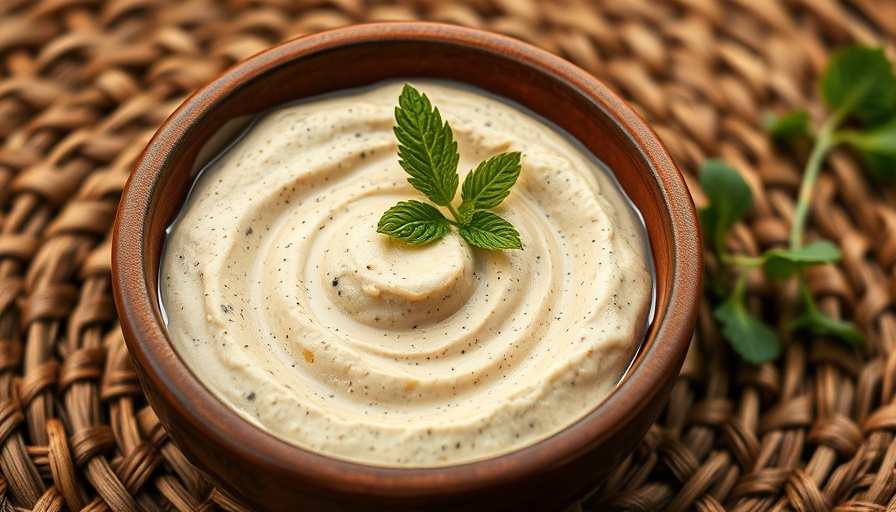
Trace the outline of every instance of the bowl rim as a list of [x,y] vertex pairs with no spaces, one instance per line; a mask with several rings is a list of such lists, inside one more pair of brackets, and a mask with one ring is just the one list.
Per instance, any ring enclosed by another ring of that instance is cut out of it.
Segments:
[[[325,31],[281,43],[231,67],[212,82],[196,91],[164,122],[138,160],[123,193],[114,225],[112,259],[114,295],[129,351],[140,373],[147,372],[167,385],[152,391],[209,434],[209,441],[256,467],[263,467],[320,488],[342,492],[383,493],[384,489],[410,497],[428,493],[437,485],[441,494],[486,488],[561,466],[575,454],[595,447],[620,429],[660,391],[670,372],[677,374],[691,340],[700,296],[702,272],[701,245],[694,207],[683,177],[653,131],[632,108],[589,73],[551,53],[518,40],[482,30],[430,22],[389,22],[357,25]],[[599,406],[563,430],[539,442],[493,458],[450,466],[413,468],[375,466],[328,457],[291,444],[259,429],[233,412],[205,388],[180,359],[167,337],[156,299],[157,282],[147,277],[146,251],[141,250],[150,224],[152,194],[159,184],[163,161],[188,126],[234,91],[221,84],[239,83],[306,55],[361,43],[371,39],[440,42],[503,55],[536,66],[569,84],[578,93],[595,102],[635,143],[638,155],[652,171],[663,200],[663,213],[671,216],[672,238],[664,241],[673,262],[670,297],[659,323],[651,328],[653,342],[641,350],[625,377]],[[201,411],[186,406],[199,398],[203,404]],[[254,444],[247,443],[240,437],[251,431]],[[220,415],[233,416],[222,423]]]

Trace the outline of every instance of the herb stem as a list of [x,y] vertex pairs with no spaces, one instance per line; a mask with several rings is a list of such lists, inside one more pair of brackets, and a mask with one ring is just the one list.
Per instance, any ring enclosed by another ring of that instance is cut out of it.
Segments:
[[798,273],[800,289],[803,300],[803,305],[810,314],[814,314],[818,311],[818,307],[816,303],[813,295],[809,287],[803,272]]
[[760,266],[764,264],[766,260],[766,258],[762,256],[755,257],[741,256],[736,256],[724,253],[722,254],[723,262],[729,265],[737,265],[751,268]]
[[[446,205],[446,206],[450,213],[451,213],[455,220],[459,220],[460,216],[458,212],[450,202]],[[453,225],[457,226],[460,225],[456,222],[453,222],[449,220]]]
[[746,287],[748,279],[748,272],[741,272],[737,277],[734,288],[731,293],[731,297],[736,298],[737,301],[742,304],[744,302],[746,295]]
[[722,263],[726,266],[730,266],[734,263],[733,261],[734,257],[727,251],[726,242],[726,236],[716,236],[714,241],[715,243],[715,251]]
[[834,137],[834,131],[843,118],[842,114],[834,113],[824,123],[820,129],[805,167],[790,232],[790,250],[799,249],[802,245],[802,237],[806,224],[812,197],[817,179],[827,152],[836,144]]

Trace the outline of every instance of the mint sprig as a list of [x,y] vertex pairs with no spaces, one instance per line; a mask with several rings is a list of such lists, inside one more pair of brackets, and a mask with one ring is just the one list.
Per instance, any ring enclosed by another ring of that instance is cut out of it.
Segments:
[[410,175],[408,182],[437,206],[445,207],[453,216],[453,220],[448,219],[434,206],[414,200],[400,202],[382,214],[376,231],[411,244],[424,244],[441,239],[455,226],[462,237],[473,246],[491,250],[523,248],[518,233],[514,226],[494,213],[488,211],[500,205],[510,192],[521,171],[520,152],[506,152],[495,155],[482,162],[465,177],[461,193],[462,203],[455,209],[453,203],[459,184],[458,166],[459,156],[450,125],[442,120],[439,110],[431,104],[430,100],[409,84],[405,84],[399,98],[399,105],[395,110],[396,125],[393,130],[399,143],[398,152],[400,165]]
[[[832,337],[855,347],[863,342],[862,335],[855,325],[832,318],[821,311],[807,285],[805,269],[814,265],[834,263],[842,259],[838,247],[825,239],[803,245],[803,240],[815,184],[827,154],[835,147],[845,145],[858,153],[873,177],[896,180],[896,76],[882,49],[856,46],[836,52],[828,64],[818,84],[830,114],[814,132],[810,118],[805,110],[798,110],[779,117],[765,118],[765,127],[770,136],[782,142],[808,138],[814,143],[805,166],[791,227],[788,247],[768,250],[755,258],[729,254],[725,243],[730,229],[745,215],[752,201],[748,186],[735,169],[720,161],[708,161],[701,167],[700,181],[710,203],[699,212],[705,236],[719,259],[722,269],[712,286],[719,302],[713,313],[721,325],[723,335],[745,360],[756,363],[772,360],[780,355],[780,341],[777,333],[751,314],[745,303],[747,276],[751,269],[762,268],[767,278],[774,280],[797,278],[800,286],[801,310],[785,329],[806,329],[817,335]],[[729,288],[726,278],[734,270],[734,285]]]

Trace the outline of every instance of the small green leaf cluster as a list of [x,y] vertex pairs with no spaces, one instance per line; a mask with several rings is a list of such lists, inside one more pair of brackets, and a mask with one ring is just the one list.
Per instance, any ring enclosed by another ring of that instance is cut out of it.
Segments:
[[766,130],[775,139],[784,142],[802,138],[812,140],[812,150],[806,163],[797,200],[787,249],[771,249],[756,257],[735,256],[728,252],[725,244],[729,231],[746,213],[752,202],[750,188],[736,170],[723,162],[715,160],[706,162],[700,169],[700,181],[709,203],[699,213],[705,237],[717,256],[723,269],[737,269],[732,287],[716,279],[712,288],[719,301],[713,313],[721,325],[722,334],[745,360],[756,363],[772,360],[779,356],[782,347],[776,331],[751,314],[745,304],[747,277],[751,269],[761,268],[768,279],[779,280],[796,277],[800,283],[801,311],[786,327],[790,329],[806,329],[816,334],[839,339],[853,346],[862,344],[862,335],[853,324],[829,317],[820,310],[807,284],[804,272],[807,267],[837,262],[842,257],[839,249],[830,241],[818,240],[803,246],[803,238],[815,184],[827,153],[836,146],[843,144],[858,152],[872,176],[885,179],[896,179],[896,76],[882,49],[857,46],[838,51],[828,64],[820,80],[820,92],[830,112],[817,131],[813,131],[810,117],[804,109],[766,120]]
[[402,201],[382,214],[376,231],[411,244],[423,244],[442,239],[455,226],[462,237],[471,245],[486,249],[521,249],[522,245],[516,227],[490,210],[502,203],[519,177],[521,169],[519,152],[500,153],[485,160],[466,176],[461,189],[461,204],[455,209],[453,202],[459,185],[458,166],[459,156],[450,125],[442,120],[439,110],[431,104],[430,100],[409,84],[405,84],[399,98],[399,105],[395,110],[396,125],[393,130],[399,142],[398,153],[401,167],[409,174],[408,182],[436,205],[446,208],[453,215],[453,220],[446,218],[440,210],[431,204],[414,200]]

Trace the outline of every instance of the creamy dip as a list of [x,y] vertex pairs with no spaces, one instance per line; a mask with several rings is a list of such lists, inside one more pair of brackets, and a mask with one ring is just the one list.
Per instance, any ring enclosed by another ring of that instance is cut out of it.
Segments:
[[495,211],[519,229],[524,250],[489,251],[471,248],[455,233],[427,246],[409,246],[375,232],[380,214],[400,200],[424,198],[411,187],[398,163],[393,117],[402,83],[281,108],[267,115],[201,175],[166,243],[159,287],[172,341],[182,358],[212,392],[246,419],[290,443],[333,457],[382,466],[442,466],[488,458],[530,445],[563,429],[596,408],[624,374],[646,330],[652,290],[643,226],[605,169],[558,132],[517,108],[471,90],[424,82],[417,85],[449,121],[459,146],[461,179],[482,160],[501,151],[522,151],[522,174],[509,196]]

